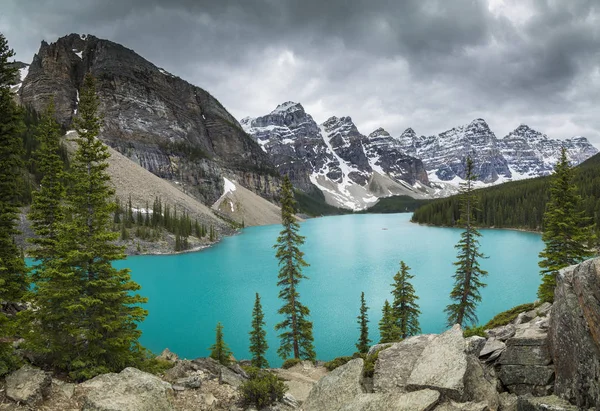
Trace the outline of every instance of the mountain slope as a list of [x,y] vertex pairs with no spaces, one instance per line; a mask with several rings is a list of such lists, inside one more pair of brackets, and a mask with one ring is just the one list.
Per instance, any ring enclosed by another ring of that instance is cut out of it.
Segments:
[[223,175],[234,175],[240,183],[269,200],[277,196],[278,174],[268,157],[253,139],[248,137],[235,118],[208,92],[166,72],[125,47],[107,40],[71,34],[49,44],[43,41],[18,92],[22,104],[31,106],[39,111],[46,105],[49,97],[53,95],[57,111],[57,120],[68,129],[77,108],[79,88],[86,73],[90,72],[96,77],[100,108],[105,124],[99,137],[112,147],[159,177],[181,183],[193,195],[206,204],[211,204],[219,198],[223,191]]
[[420,197],[426,196],[429,188],[427,176],[420,160],[408,156],[401,152],[397,142],[378,133],[369,138],[360,133],[350,117],[332,117],[319,126],[299,103],[287,102],[280,105],[269,114],[256,118],[243,118],[241,123],[245,130],[256,139],[266,153],[270,155],[275,165],[280,172],[289,176],[296,187],[313,197],[320,191],[328,204],[353,210],[363,209],[377,201],[378,198],[398,194]]

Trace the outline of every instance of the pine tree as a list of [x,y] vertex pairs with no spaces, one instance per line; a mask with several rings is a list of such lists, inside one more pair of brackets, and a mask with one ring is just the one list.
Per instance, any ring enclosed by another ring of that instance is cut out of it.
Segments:
[[387,299],[385,302],[382,311],[382,317],[379,323],[380,339],[380,343],[387,343],[397,341],[399,340],[399,330],[396,324],[396,321],[394,317],[392,308]]
[[476,309],[477,303],[481,301],[479,289],[486,286],[480,279],[488,274],[480,268],[479,259],[485,257],[479,250],[479,239],[481,235],[474,225],[474,215],[476,204],[473,183],[476,179],[473,170],[473,163],[470,157],[467,157],[465,182],[461,184],[460,218],[459,222],[464,228],[459,241],[455,246],[458,250],[457,260],[454,264],[457,268],[453,277],[455,281],[454,287],[449,296],[454,302],[446,307],[445,311],[448,315],[448,326],[459,324],[463,327],[468,322],[473,324],[477,323]]
[[410,269],[402,260],[400,263],[400,269],[394,277],[394,284],[391,284],[394,288],[392,292],[394,299],[392,305],[392,312],[399,330],[399,337],[402,339],[415,335],[421,332],[418,318],[420,314],[419,306],[417,302],[418,298],[410,281],[414,276],[409,274]]
[[[20,135],[24,127],[23,122],[23,112],[15,103],[9,86],[15,84],[18,74],[17,69],[9,65],[9,59],[14,56],[14,52],[9,48],[6,38],[0,32],[0,301],[11,311],[15,309],[15,305],[21,303],[28,288],[27,270],[22,253],[14,242],[14,237],[18,232],[16,225],[19,209],[21,174],[24,166],[22,160],[23,147]],[[9,372],[13,365],[12,347],[8,340],[13,334],[11,330],[14,326],[14,316],[8,317],[0,311],[0,375]]]
[[280,267],[277,284],[280,288],[279,297],[284,301],[284,305],[277,312],[284,316],[284,320],[275,326],[276,331],[283,331],[280,335],[280,346],[277,353],[284,361],[291,354],[295,358],[314,360],[316,356],[313,345],[313,325],[307,318],[310,314],[310,310],[300,302],[297,287],[301,279],[307,278],[302,272],[302,267],[308,266],[303,257],[304,253],[299,248],[304,242],[304,237],[298,234],[299,225],[295,217],[295,202],[292,184],[286,175],[283,180],[281,196],[282,229],[274,247],[277,251],[276,255]]
[[545,248],[539,255],[542,260],[538,263],[541,269],[542,282],[538,290],[538,296],[542,302],[552,302],[554,298],[554,289],[556,285],[556,276],[559,270],[570,265],[577,264],[593,255],[589,247],[593,239],[591,226],[589,218],[584,217],[584,212],[580,206],[581,198],[577,193],[577,188],[573,181],[574,171],[568,162],[566,150],[563,146],[561,153],[561,157],[555,168],[555,172],[550,182],[550,199],[547,204],[543,219],[543,230],[542,239],[545,244]]
[[223,325],[218,321],[216,328],[216,335],[215,344],[208,348],[211,350],[210,357],[217,361],[221,364],[226,366],[231,363],[231,358],[232,353],[227,345],[224,341],[223,334]]
[[269,364],[265,356],[268,348],[268,344],[266,340],[266,332],[263,328],[265,324],[264,319],[264,315],[262,309],[260,297],[258,293],[256,293],[256,297],[252,315],[252,329],[250,332],[250,352],[252,355],[251,361],[253,366],[260,368],[268,368]]
[[367,312],[369,308],[366,304],[364,293],[365,292],[361,292],[361,298],[360,313],[357,319],[359,326],[360,334],[358,342],[355,344],[357,349],[359,353],[367,353],[369,349],[370,341],[368,334],[368,316]]
[[78,147],[68,174],[70,183],[65,200],[65,212],[70,217],[59,224],[55,258],[48,262],[48,269],[52,271],[52,282],[39,290],[37,299],[45,312],[41,319],[45,324],[44,329],[49,330],[47,354],[52,364],[57,368],[69,371],[72,378],[79,379],[88,378],[101,373],[120,370],[127,366],[136,365],[144,353],[138,342],[141,333],[137,328],[137,323],[143,320],[148,313],[139,306],[147,300],[135,293],[141,287],[131,280],[128,269],[117,269],[112,266],[112,261],[125,258],[124,249],[115,244],[118,234],[111,231],[112,217],[115,208],[114,191],[110,186],[107,171],[109,154],[107,148],[97,138],[100,128],[100,119],[97,114],[98,102],[95,92],[95,83],[91,75],[86,75],[81,92],[78,116],[73,123],[79,136],[77,140]]
[[29,241],[36,246],[29,253],[41,264],[36,269],[39,277],[45,263],[56,254],[57,232],[58,226],[64,215],[61,203],[65,195],[63,164],[60,154],[60,127],[55,119],[55,109],[54,102],[50,101],[37,129],[36,136],[39,146],[34,155],[37,170],[42,174],[42,178],[39,190],[33,194],[33,200],[29,215],[33,230],[36,236]]

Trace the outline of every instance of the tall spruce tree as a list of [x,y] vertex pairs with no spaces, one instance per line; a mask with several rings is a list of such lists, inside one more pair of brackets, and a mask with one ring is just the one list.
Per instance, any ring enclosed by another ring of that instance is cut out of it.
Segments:
[[392,305],[392,310],[399,332],[399,337],[402,339],[415,335],[421,332],[418,318],[420,314],[419,306],[417,302],[418,298],[416,294],[413,286],[410,281],[414,276],[409,274],[410,269],[402,260],[400,263],[400,269],[394,277],[393,289],[392,293],[394,297]]
[[[9,48],[6,38],[0,33],[0,299],[4,304],[5,310],[13,312],[22,301],[28,288],[27,270],[22,253],[15,243],[14,236],[19,233],[16,227],[23,167],[22,157],[23,147],[20,135],[24,127],[22,110],[15,103],[10,88],[18,79],[18,70],[9,64],[9,59],[14,56],[14,52]],[[10,339],[14,334],[15,317],[7,315],[0,310],[0,375],[9,371],[14,364]]]
[[70,183],[65,200],[65,213],[68,217],[59,224],[55,258],[48,265],[58,278],[58,288],[45,290],[48,304],[60,304],[51,309],[46,320],[55,332],[61,346],[51,346],[49,354],[56,367],[69,371],[73,379],[85,379],[101,373],[120,370],[141,360],[144,352],[138,341],[141,333],[136,326],[148,313],[139,305],[147,301],[135,292],[140,289],[140,285],[132,281],[128,269],[117,269],[112,266],[113,261],[125,258],[124,248],[115,244],[118,234],[111,231],[112,217],[115,207],[114,194],[107,171],[109,154],[107,148],[97,137],[100,130],[101,121],[97,113],[99,103],[96,95],[94,78],[89,74],[84,79],[77,116],[74,121],[74,127],[78,134],[76,151],[68,175]]
[[211,350],[210,357],[217,361],[221,364],[226,366],[231,363],[231,358],[232,353],[227,344],[225,343],[223,335],[223,325],[218,321],[216,328],[216,334],[215,343],[209,349]]
[[396,321],[394,317],[392,308],[387,299],[384,304],[382,311],[382,317],[379,323],[380,339],[380,343],[387,343],[397,341],[399,340],[399,330],[396,324]]
[[573,183],[574,171],[568,161],[566,149],[562,147],[561,155],[550,184],[550,198],[546,206],[546,210],[543,217],[543,230],[542,239],[545,244],[545,248],[539,255],[542,260],[538,263],[541,269],[542,282],[538,290],[538,296],[542,302],[552,302],[554,298],[554,291],[556,284],[556,276],[561,268],[580,263],[593,255],[590,246],[593,238],[590,218],[584,217],[584,212],[580,206],[581,198],[577,193],[577,187]]
[[260,297],[258,293],[256,293],[255,303],[252,314],[252,328],[250,332],[250,352],[252,356],[251,362],[253,366],[260,368],[268,368],[269,364],[265,356],[268,349],[268,344],[266,340],[266,332],[263,328],[265,324]]
[[36,130],[36,137],[39,145],[33,156],[36,168],[42,176],[40,187],[38,191],[34,192],[29,216],[35,236],[30,241],[35,247],[30,251],[30,255],[36,259],[40,264],[36,269],[39,278],[44,263],[56,255],[57,232],[58,226],[64,216],[61,202],[63,201],[65,194],[63,166],[63,162],[60,156],[60,140],[61,132],[59,124],[55,121],[55,109],[54,102],[50,101]]
[[461,238],[455,247],[458,251],[457,260],[454,264],[457,268],[453,277],[455,281],[454,287],[449,296],[454,302],[448,305],[445,310],[448,315],[448,326],[458,324],[464,327],[467,322],[473,324],[477,323],[476,309],[477,303],[481,301],[479,289],[486,286],[480,279],[488,274],[480,268],[479,259],[485,257],[479,250],[479,238],[481,234],[474,225],[474,216],[476,205],[476,200],[473,183],[476,179],[471,158],[467,156],[466,163],[466,173],[465,182],[461,184],[460,217],[459,224],[464,227]]
[[309,308],[300,303],[297,287],[301,279],[307,278],[302,272],[302,268],[308,266],[303,257],[304,253],[299,248],[304,242],[304,237],[298,234],[299,225],[295,217],[295,202],[292,184],[286,175],[283,180],[281,195],[282,230],[274,247],[277,251],[276,255],[280,267],[277,284],[280,288],[279,297],[284,301],[284,305],[277,312],[284,316],[284,320],[276,325],[275,330],[284,331],[280,335],[280,346],[277,353],[284,361],[291,354],[295,358],[314,360],[316,356],[313,345],[313,334],[312,330],[313,324],[307,318],[310,314]]
[[369,321],[367,312],[369,308],[366,304],[364,293],[365,292],[361,292],[361,301],[359,315],[357,318],[357,321],[359,325],[360,335],[358,341],[355,345],[359,353],[368,353],[371,341],[369,338],[368,323]]

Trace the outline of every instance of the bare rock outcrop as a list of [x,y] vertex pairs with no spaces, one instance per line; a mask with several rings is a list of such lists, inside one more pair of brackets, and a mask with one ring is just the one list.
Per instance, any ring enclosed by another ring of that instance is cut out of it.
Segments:
[[559,273],[550,323],[549,334],[550,350],[556,371],[555,394],[582,408],[597,407],[600,403],[600,259],[596,258],[565,269]]
[[18,370],[7,376],[6,381],[6,396],[13,401],[25,404],[29,406],[35,406],[39,403],[48,395],[52,381],[50,374],[29,365],[24,365]]

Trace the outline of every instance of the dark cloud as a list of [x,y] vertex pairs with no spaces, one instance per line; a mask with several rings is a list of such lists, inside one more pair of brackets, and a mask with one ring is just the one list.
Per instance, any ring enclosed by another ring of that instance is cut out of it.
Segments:
[[211,91],[236,117],[266,114],[282,101],[300,100],[319,122],[331,115],[350,115],[364,134],[381,125],[396,135],[409,126],[424,134],[436,133],[479,117],[485,118],[500,137],[523,121],[557,139],[583,133],[600,146],[600,118],[595,114],[600,88],[600,8],[595,0],[327,0],[170,0],[46,0],[3,0],[0,28],[22,60],[29,61],[43,39],[51,41],[70,32],[89,33],[124,44],[165,69]]

